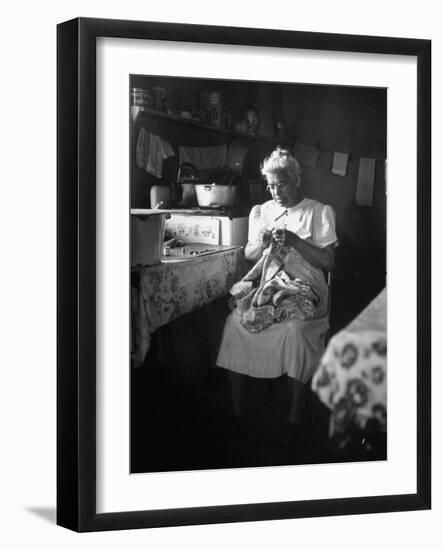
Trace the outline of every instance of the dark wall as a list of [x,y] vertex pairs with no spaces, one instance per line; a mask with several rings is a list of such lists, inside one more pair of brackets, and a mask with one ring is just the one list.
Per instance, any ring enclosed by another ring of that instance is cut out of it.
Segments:
[[[385,184],[386,134],[386,89],[327,86],[299,86],[284,86],[284,116],[289,125],[292,136],[301,143],[317,146],[321,152],[317,168],[304,168],[302,179],[305,191],[308,196],[333,206],[337,214],[337,231],[341,246],[337,250],[336,279],[358,282],[370,280],[377,286],[383,286],[386,267],[386,207]],[[373,205],[369,207],[357,206],[355,199],[359,160],[360,156],[377,158]],[[336,176],[331,173],[333,151],[351,153],[348,172],[345,177]]]
[[319,148],[331,151],[350,152],[356,157],[362,156],[386,159],[386,90],[379,88],[362,88],[342,86],[321,86],[303,85],[289,86],[285,85],[283,89],[284,99],[284,115],[291,128],[292,134],[299,141],[313,145],[319,142]]

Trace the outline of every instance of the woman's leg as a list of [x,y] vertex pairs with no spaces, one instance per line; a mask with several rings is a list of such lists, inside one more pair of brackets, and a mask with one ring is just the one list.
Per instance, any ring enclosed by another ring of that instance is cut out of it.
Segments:
[[298,425],[302,424],[305,419],[305,404],[306,392],[305,385],[299,381],[293,378],[289,377],[289,387],[291,398],[291,406],[289,411],[288,420],[290,424]]
[[245,376],[241,374],[235,372],[229,371],[229,375],[231,387],[231,391],[233,408],[233,412],[234,416],[238,417],[242,416],[242,406],[243,388],[244,384]]

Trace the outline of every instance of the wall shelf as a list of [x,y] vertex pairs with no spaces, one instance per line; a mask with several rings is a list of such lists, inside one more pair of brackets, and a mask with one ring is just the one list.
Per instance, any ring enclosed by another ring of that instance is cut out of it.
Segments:
[[244,140],[266,141],[275,144],[287,144],[288,142],[283,140],[279,140],[273,136],[260,135],[256,135],[238,132],[224,128],[222,128],[193,119],[184,118],[178,115],[160,112],[154,110],[146,109],[136,114],[135,123],[149,117],[155,117],[159,120],[169,121],[170,122],[198,130],[208,131]]

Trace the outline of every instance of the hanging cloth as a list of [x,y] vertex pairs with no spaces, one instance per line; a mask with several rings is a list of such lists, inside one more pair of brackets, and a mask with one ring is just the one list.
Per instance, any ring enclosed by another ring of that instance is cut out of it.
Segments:
[[356,204],[360,206],[371,206],[373,201],[373,197],[375,173],[375,167],[376,159],[360,157],[359,164],[356,193]]
[[332,165],[331,172],[335,175],[342,176],[346,176],[347,172],[349,154],[345,153],[338,152],[334,152],[333,155]]
[[207,147],[190,147],[180,146],[179,149],[180,164],[185,162],[193,164],[198,170],[211,169],[223,167],[227,166],[227,145],[223,145]]
[[174,151],[170,143],[156,135],[149,132],[144,128],[141,128],[138,137],[136,151],[136,165],[145,170],[150,174],[158,178],[162,177],[163,160],[164,160],[174,155]]
[[295,156],[302,166],[306,166],[314,169],[317,165],[319,154],[319,152],[317,148],[297,142],[295,144]]

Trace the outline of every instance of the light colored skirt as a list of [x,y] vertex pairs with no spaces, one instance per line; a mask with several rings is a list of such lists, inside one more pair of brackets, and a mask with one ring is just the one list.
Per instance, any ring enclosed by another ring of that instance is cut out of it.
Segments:
[[325,340],[329,325],[328,315],[312,320],[304,321],[296,319],[274,324],[258,333],[250,333],[241,325],[239,315],[234,312],[227,317],[216,365],[234,372],[258,378],[276,378],[285,374],[303,383],[307,383],[316,371],[325,346]]

